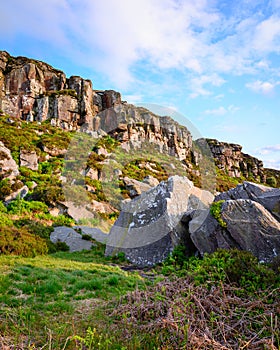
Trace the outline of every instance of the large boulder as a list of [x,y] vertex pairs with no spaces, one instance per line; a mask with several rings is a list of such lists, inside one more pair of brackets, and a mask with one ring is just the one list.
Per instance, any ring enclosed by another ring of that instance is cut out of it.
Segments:
[[249,182],[245,182],[239,185],[235,188],[229,190],[229,191],[219,194],[215,199],[215,201],[233,199],[233,200],[240,199],[250,199],[257,202],[261,204],[275,216],[280,220],[280,188],[274,188],[270,187]]
[[83,239],[81,234],[80,234],[73,229],[74,228],[63,226],[58,226],[60,227],[55,227],[54,231],[52,232],[50,236],[50,240],[54,243],[63,242],[69,247],[69,251],[72,252],[86,250],[90,250],[93,245],[93,243],[88,240]]
[[[213,252],[219,248],[229,249],[232,248],[249,251],[261,261],[267,262],[271,262],[276,256],[280,255],[280,224],[279,215],[280,189],[276,189],[247,182],[217,196],[214,201],[223,200],[221,205],[220,218],[224,223],[223,228],[211,214],[209,210],[188,212],[183,216],[182,221],[185,223],[192,241],[202,256],[203,254]],[[206,219],[201,220],[201,212],[205,212]]]
[[153,265],[166,259],[175,246],[181,243],[186,243],[190,252],[193,248],[184,226],[181,222],[181,218],[186,211],[190,210],[207,208],[213,200],[213,195],[209,192],[197,188],[185,177],[173,176],[168,179],[168,181],[162,182],[156,187],[152,188],[131,200],[122,201],[122,210],[118,219],[112,228],[108,237],[106,249],[106,254],[111,255],[121,251],[125,253],[126,257],[135,264],[145,266]]
[[[143,181],[143,182],[133,179],[132,179],[128,177],[124,177],[123,180],[123,182],[126,188],[129,192],[130,197],[132,198],[137,196],[144,192],[145,192],[153,187],[148,183]],[[157,182],[157,186],[159,184],[158,180]]]

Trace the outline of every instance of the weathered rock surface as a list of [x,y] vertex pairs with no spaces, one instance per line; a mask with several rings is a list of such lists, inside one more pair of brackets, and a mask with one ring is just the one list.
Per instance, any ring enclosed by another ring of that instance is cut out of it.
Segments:
[[[200,170],[191,168],[190,158],[196,166],[200,157],[194,149],[191,135],[186,127],[181,126],[169,117],[159,117],[144,108],[136,107],[121,100],[121,93],[111,90],[94,90],[91,81],[74,75],[69,78],[61,71],[52,67],[46,63],[24,57],[13,57],[4,51],[0,51],[0,109],[13,117],[20,118],[24,120],[37,121],[51,120],[51,124],[68,130],[82,130],[97,136],[102,132],[107,133],[120,141],[123,148],[128,151],[146,148],[158,152],[174,156],[180,160],[185,161],[190,173],[194,176],[201,176]],[[239,178],[243,176],[248,179],[253,178],[265,183],[266,173],[260,160],[243,153],[240,145],[226,143],[215,140],[208,140],[208,144],[213,154],[218,168],[226,172],[231,176]],[[63,150],[45,149],[43,150],[53,156],[64,154]]]
[[23,166],[35,171],[39,170],[38,169],[38,157],[35,151],[20,150],[20,166]]
[[266,178],[265,172],[262,161],[261,161],[256,158],[242,152],[242,146],[235,144],[223,142],[213,139],[208,139],[207,141],[216,163],[217,167],[222,170],[228,173],[229,177],[235,177],[240,178],[242,175],[246,178],[252,177],[256,180],[263,182],[265,182]]
[[280,189],[270,188],[265,186],[254,184],[246,181],[242,185],[238,185],[237,187],[219,195],[215,199],[215,201],[224,200],[221,209],[221,218],[225,223],[227,227],[221,227],[216,219],[211,216],[208,209],[206,212],[207,216],[205,220],[200,219],[199,212],[191,213],[186,213],[183,218],[183,222],[188,224],[187,228],[190,236],[194,244],[202,255],[206,253],[214,252],[217,248],[225,248],[223,249],[236,248],[252,252],[260,261],[271,262],[276,256],[280,255],[280,221],[279,217],[280,197]]
[[280,223],[260,204],[248,199],[238,199],[236,200],[228,200],[223,203],[221,217],[226,224],[226,228],[222,228],[212,216],[208,214],[207,218],[199,228],[190,233],[191,238],[197,248],[203,256],[206,252],[211,253],[220,248],[228,249],[233,248],[249,251],[261,261],[269,262],[273,260],[276,256],[280,254]]
[[86,250],[90,250],[93,245],[93,243],[87,240],[82,239],[82,235],[78,233],[72,228],[64,226],[58,226],[60,227],[55,227],[53,232],[52,232],[50,236],[50,240],[54,243],[61,242],[65,242],[69,248],[69,251],[72,252]]
[[99,229],[86,226],[75,226],[72,228],[76,229],[80,229],[83,235],[84,234],[91,236],[92,239],[96,240],[96,241],[104,244],[106,243],[108,238],[108,234],[105,233]]
[[15,161],[12,157],[10,150],[0,141],[0,178],[6,178],[13,179],[17,176],[19,175],[18,165],[17,165]]
[[147,191],[129,201],[123,201],[122,206],[122,210],[118,219],[112,228],[108,237],[106,249],[106,254],[111,255],[120,251],[125,252],[127,258],[132,262],[138,265],[153,265],[164,260],[170,253],[176,245],[183,242],[187,244],[190,252],[193,248],[193,246],[186,234],[186,230],[181,222],[181,219],[185,211],[202,208],[207,208],[213,200],[213,196],[210,192],[201,190],[194,187],[193,183],[184,177],[174,176],[165,182],[161,182],[158,186]]
[[18,197],[23,198],[28,194],[29,190],[27,186],[25,185],[23,186],[22,186],[18,189],[13,192],[5,197],[4,199],[4,203],[7,204],[14,200]]
[[135,197],[148,190],[152,188],[149,184],[144,182],[138,181],[137,180],[126,177],[124,177],[123,180],[125,186],[128,191],[131,198]]
[[[72,76],[68,79],[62,71],[55,69],[46,63],[23,57],[12,57],[6,52],[0,50],[0,109],[11,116],[25,120],[41,122],[50,118],[52,125],[69,130],[76,130],[80,129],[88,132],[102,130],[121,141],[123,148],[127,150],[136,149],[141,149],[144,143],[150,143],[160,152],[175,156],[182,160],[186,159],[190,153],[192,145],[192,138],[187,128],[180,125],[169,117],[160,118],[146,109],[133,106],[121,101],[121,93],[111,90],[93,90],[91,81],[77,76]],[[50,154],[51,150],[43,150]]]
[[68,79],[62,71],[58,70],[43,62],[23,57],[13,57],[4,51],[0,51],[0,109],[13,117],[19,118],[30,121],[43,121],[47,119],[52,119],[52,124],[69,130],[78,129],[82,126],[88,130],[92,130],[93,118],[99,111],[113,107],[121,100],[120,94],[111,90],[98,92],[93,90],[91,81],[77,76],[72,76]]
[[273,188],[257,184],[250,182],[245,182],[239,185],[235,188],[231,189],[228,191],[220,194],[216,196],[215,201],[221,200],[225,200],[234,199],[232,200],[241,199],[250,199],[259,203],[264,206],[264,207],[280,220],[280,188]]

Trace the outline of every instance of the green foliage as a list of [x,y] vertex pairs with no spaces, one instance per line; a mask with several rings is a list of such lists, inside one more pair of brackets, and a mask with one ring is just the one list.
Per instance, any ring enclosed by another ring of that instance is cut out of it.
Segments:
[[55,217],[52,216],[53,226],[71,226],[75,224],[75,220],[72,218],[62,214]]
[[13,226],[13,221],[6,213],[0,212],[0,227],[7,226]]
[[112,256],[111,258],[114,263],[122,263],[127,262],[127,260],[124,252],[118,252],[118,253]]
[[91,152],[91,153],[87,160],[87,166],[93,169],[102,170],[103,166],[104,165],[100,163],[106,159],[106,156],[102,154],[98,155],[97,153],[93,152]]
[[0,213],[7,213],[7,209],[3,202],[1,200],[0,202]]
[[37,237],[33,235],[24,228],[18,229],[16,227],[12,227],[6,226],[7,227],[0,226],[0,254],[5,254],[20,255],[25,257],[46,254],[48,250],[45,240],[37,236]]
[[279,261],[276,259],[274,263],[270,265],[265,265],[258,262],[257,258],[253,256],[250,252],[233,249],[229,250],[219,249],[212,254],[205,254],[202,260],[196,257],[186,257],[183,246],[178,246],[170,256],[165,261],[160,268],[160,272],[167,276],[174,274],[178,276],[191,276],[197,285],[204,284],[207,286],[218,283],[230,283],[236,286],[244,289],[244,291],[253,293],[258,290],[263,290],[267,288],[280,287],[280,277],[277,273],[279,266]]
[[222,205],[224,201],[225,200],[219,200],[221,201],[213,202],[210,208],[210,212],[212,216],[216,219],[222,228],[226,228],[227,226],[226,222],[224,222],[221,216],[221,211]]
[[277,187],[277,181],[275,177],[273,176],[271,176],[266,179],[266,184],[270,186],[271,187]]
[[7,207],[9,213],[12,214],[23,214],[34,213],[32,214],[39,213],[47,213],[48,211],[48,207],[45,203],[38,201],[26,201],[25,199],[21,198],[18,196],[17,198],[9,203]]
[[224,192],[230,190],[228,189],[234,188],[239,184],[243,182],[246,179],[243,177],[237,178],[233,177],[230,177],[230,176],[226,174],[226,172],[216,167],[216,190],[220,192]]
[[66,243],[61,241],[58,241],[52,245],[51,246],[49,250],[50,253],[53,253],[61,251],[63,252],[67,252],[69,251],[69,247]]
[[179,245],[174,248],[172,252],[169,256],[164,262],[161,272],[165,275],[169,275],[171,273],[175,273],[178,269],[182,269],[185,264],[187,259],[187,255],[186,246],[182,245]]
[[105,149],[109,152],[113,152],[114,151],[116,147],[120,145],[120,142],[113,138],[108,135],[107,135],[98,140],[95,145],[94,150],[95,151],[100,148],[107,148]]
[[54,179],[53,183],[46,184],[42,183],[37,186],[30,197],[31,201],[32,200],[38,201],[37,200],[47,203],[46,204],[51,206],[56,203],[65,199],[61,184]]
[[23,187],[23,183],[20,181],[16,179],[16,180],[12,182],[10,179],[2,179],[4,180],[0,180],[0,200],[4,200],[9,195]]
[[167,180],[168,176],[167,173],[160,163],[156,161],[150,161],[147,159],[142,158],[140,159],[136,159],[130,162],[125,165],[122,171],[123,172],[123,176],[127,176],[133,179],[139,180],[139,181],[143,180],[146,176],[150,175],[155,177],[160,181]]
[[[84,350],[82,349],[93,350],[99,349],[102,350],[110,350],[111,348],[111,343],[112,343],[108,335],[104,336],[103,334],[99,334],[96,329],[96,328],[92,329],[89,327],[86,332],[86,336],[82,337],[78,335],[75,335],[72,339],[78,343],[78,348],[76,349]],[[122,349],[125,350],[124,346]]]
[[203,260],[191,259],[187,262],[186,267],[189,271],[188,273],[192,276],[197,284],[207,284],[211,285],[212,283],[223,282],[231,283],[239,287],[243,287],[245,291],[254,293],[258,290],[263,290],[270,287],[280,287],[280,280],[279,276],[265,265],[258,262],[257,258],[253,256],[250,252],[245,251],[241,251],[237,249],[227,250],[220,249],[212,254],[205,254]]
[[76,90],[72,89],[65,89],[61,90],[52,90],[45,92],[46,93],[40,95],[41,97],[46,96],[48,96],[53,97],[62,95],[63,96],[71,96],[77,98],[77,94]]

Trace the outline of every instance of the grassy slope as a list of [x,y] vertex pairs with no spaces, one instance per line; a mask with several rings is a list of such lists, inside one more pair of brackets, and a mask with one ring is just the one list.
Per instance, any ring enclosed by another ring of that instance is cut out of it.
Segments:
[[39,349],[59,350],[66,349],[120,349],[124,350],[147,349],[276,349],[280,347],[280,336],[277,320],[280,316],[280,305],[279,300],[280,286],[279,269],[274,271],[257,263],[255,258],[248,253],[235,251],[229,252],[220,251],[201,260],[194,258],[187,260],[183,259],[180,250],[164,264],[148,272],[125,272],[119,267],[127,262],[104,258],[104,246],[99,245],[88,252],[72,253],[59,252],[52,255],[30,258],[7,256],[0,256],[0,345],[4,349]]
[[0,263],[0,346],[16,345],[21,349],[38,349],[47,344],[48,349],[62,349],[65,343],[69,343],[67,348],[77,348],[74,341],[70,342],[70,337],[76,334],[84,334],[89,325],[101,328],[105,332],[109,323],[103,310],[104,305],[110,300],[118,297],[129,291],[144,287],[143,279],[138,274],[125,272],[111,260],[103,257],[104,247],[100,245],[88,252],[76,253],[59,252],[53,255],[24,258],[16,256],[0,256]]

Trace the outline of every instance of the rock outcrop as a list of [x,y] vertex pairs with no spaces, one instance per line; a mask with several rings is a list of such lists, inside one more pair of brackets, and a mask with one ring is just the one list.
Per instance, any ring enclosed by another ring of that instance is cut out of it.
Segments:
[[214,158],[217,167],[227,173],[230,177],[234,177],[238,178],[243,177],[247,179],[252,178],[257,181],[265,183],[266,178],[265,171],[263,166],[263,162],[256,158],[242,152],[242,146],[235,144],[223,142],[213,139],[208,139],[207,141]]
[[280,188],[273,188],[245,181],[244,183],[237,186],[237,187],[216,196],[215,201],[223,200],[227,200],[248,199],[259,203],[280,221]]
[[35,171],[39,170],[38,169],[38,157],[35,151],[20,150],[20,166],[23,166]]
[[206,253],[211,253],[220,248],[227,249],[234,248],[249,251],[261,261],[270,262],[280,254],[280,221],[279,217],[280,199],[280,189],[275,189],[247,182],[225,193],[219,195],[214,199],[220,201],[221,206],[220,219],[223,225],[211,215],[209,207],[214,198],[211,193],[197,188],[185,177],[174,176],[165,181],[161,182],[158,186],[143,193],[131,200],[125,200],[122,204],[122,210],[118,219],[111,230],[107,241],[106,254],[111,255],[122,251],[133,264],[144,266],[150,266],[163,261],[172,251],[177,244],[184,244],[189,255],[197,251],[203,256]]
[[117,139],[122,143],[122,147],[127,150],[134,149],[139,149],[146,143],[155,145],[158,151],[177,157],[182,161],[191,155],[192,139],[188,130],[174,121],[169,117],[159,117],[144,108],[139,108],[121,101],[121,93],[111,90],[100,91],[92,89],[92,81],[76,76],[67,77],[64,73],[43,62],[23,57],[13,57],[4,51],[0,51],[0,110],[13,117],[25,120],[42,122],[49,119],[52,125],[68,130],[81,130],[94,132],[100,130],[109,134]]
[[17,178],[15,177],[19,175],[19,171],[18,166],[13,158],[9,149],[0,141],[0,178],[2,179],[7,178],[12,179]]
[[106,249],[106,254],[111,255],[121,251],[125,252],[126,257],[135,264],[145,266],[153,265],[157,263],[162,262],[179,243],[186,244],[190,253],[194,248],[181,221],[183,214],[187,211],[202,208],[207,208],[213,200],[213,195],[209,192],[194,187],[193,183],[185,177],[173,176],[167,181],[161,182],[158,186],[147,191],[131,200],[123,201],[122,206],[122,210],[118,219],[112,228],[108,237]]
[[150,176],[149,178],[145,179],[142,181],[140,181],[126,177],[123,178],[123,181],[126,188],[129,192],[129,196],[132,198],[137,196],[141,194],[142,193],[147,191],[153,187],[157,186],[159,184],[158,180]]
[[52,124],[69,130],[78,129],[82,126],[88,130],[92,130],[92,124],[94,116],[100,111],[109,108],[113,107],[120,102],[120,94],[110,90],[106,91],[93,91],[91,81],[77,76],[72,76],[68,79],[62,71],[58,70],[43,62],[23,57],[13,57],[4,51],[0,51],[0,109],[11,116],[25,120],[32,121],[36,120],[41,122],[51,118]]
[[[206,218],[204,221],[200,221],[201,225],[196,225],[196,218],[192,216],[192,213],[186,213],[182,221],[188,222],[188,231],[192,241],[199,251],[201,255],[214,252],[217,248],[222,248],[226,249],[233,248],[249,251],[257,257],[260,261],[271,262],[276,256],[280,255],[280,190],[246,182],[245,183],[217,196],[214,201],[223,201],[221,205],[220,218],[224,224],[223,228],[207,209],[205,212]],[[200,213],[196,213],[198,218]]]
[[56,243],[60,242],[64,242],[69,248],[69,251],[72,252],[86,250],[90,250],[93,245],[91,241],[83,239],[81,234],[75,231],[73,228],[64,226],[58,226],[60,227],[55,227],[54,231],[51,233],[50,238],[51,242]]

